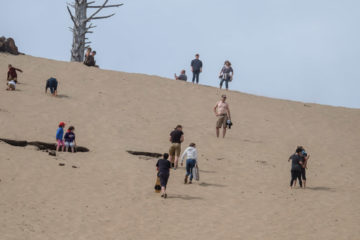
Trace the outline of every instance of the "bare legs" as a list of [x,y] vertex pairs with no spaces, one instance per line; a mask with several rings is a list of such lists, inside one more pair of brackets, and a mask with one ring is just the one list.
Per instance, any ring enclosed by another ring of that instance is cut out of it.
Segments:
[[[219,134],[220,132],[219,128],[216,128],[216,134],[217,138],[219,138]],[[226,128],[227,127],[223,128],[223,139],[225,137],[226,133]]]

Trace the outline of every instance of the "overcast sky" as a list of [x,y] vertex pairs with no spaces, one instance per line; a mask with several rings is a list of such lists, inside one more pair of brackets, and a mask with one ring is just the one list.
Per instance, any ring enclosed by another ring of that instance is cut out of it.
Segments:
[[[104,10],[102,14],[117,13],[112,18],[93,21],[97,27],[89,36],[92,48],[97,51],[96,59],[101,68],[122,71],[155,75],[171,78],[182,69],[186,70],[191,79],[190,62],[194,57],[195,53],[199,53],[204,65],[200,80],[201,84],[215,86],[219,84],[218,74],[225,60],[231,60],[235,74],[230,89],[253,94],[278,98],[340,106],[360,108],[360,0],[174,0],[110,0],[110,3],[125,3],[122,7]],[[66,10],[66,3],[73,1],[25,0],[1,1],[0,35],[14,38],[21,52],[34,56],[69,61],[73,34],[67,29],[73,25]],[[105,0],[96,0],[100,5]]]

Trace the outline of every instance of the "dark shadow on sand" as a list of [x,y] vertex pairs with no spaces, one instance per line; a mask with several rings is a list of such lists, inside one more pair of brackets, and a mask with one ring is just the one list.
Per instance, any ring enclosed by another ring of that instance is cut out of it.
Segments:
[[306,189],[317,191],[326,191],[335,192],[335,189],[333,188],[328,187],[324,187],[318,186],[320,187],[306,187]]
[[203,170],[199,169],[200,172],[205,173],[216,173],[216,171],[213,171],[209,170],[211,171],[205,170]]
[[202,182],[198,184],[199,186],[206,187],[226,187],[226,185],[220,184],[210,183]]
[[172,194],[171,195],[169,194],[167,198],[179,199],[186,200],[201,200],[204,198],[200,197],[193,197],[188,195]]
[[69,96],[64,94],[59,94],[55,97],[60,98],[69,98]]

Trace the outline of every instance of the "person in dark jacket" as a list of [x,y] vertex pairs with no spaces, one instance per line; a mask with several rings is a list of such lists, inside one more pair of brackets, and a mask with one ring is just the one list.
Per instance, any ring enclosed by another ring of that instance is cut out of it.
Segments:
[[289,157],[288,161],[292,160],[291,161],[292,165],[291,166],[291,175],[290,188],[292,188],[294,183],[296,182],[296,178],[297,180],[298,178],[300,187],[302,188],[301,171],[301,170],[303,163],[303,159],[301,155],[301,153],[303,150],[304,149],[300,146],[298,146],[295,153]]
[[191,70],[193,73],[192,83],[194,84],[194,83],[196,79],[196,84],[200,83],[199,82],[199,75],[202,71],[203,64],[201,60],[199,60],[199,54],[196,54],[195,57],[196,58],[191,61]]
[[167,183],[169,178],[171,165],[169,161],[168,160],[169,155],[168,153],[164,153],[163,156],[163,158],[158,160],[156,164],[156,165],[158,172],[158,177],[160,178],[161,192],[161,197],[167,198],[166,187],[167,187]]
[[57,96],[57,90],[58,82],[56,78],[55,78],[52,77],[47,80],[45,89],[45,93],[47,93],[47,89],[49,88],[51,93],[53,96]]

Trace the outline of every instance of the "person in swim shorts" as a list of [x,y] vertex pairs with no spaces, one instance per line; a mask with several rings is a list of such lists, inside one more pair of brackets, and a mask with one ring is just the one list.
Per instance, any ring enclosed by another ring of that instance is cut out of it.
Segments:
[[169,149],[170,160],[175,171],[178,166],[178,159],[180,155],[181,151],[181,144],[184,140],[184,134],[182,130],[182,126],[181,125],[177,125],[175,129],[170,133],[170,137],[169,140],[171,143],[171,145]]
[[228,119],[231,120],[229,105],[230,104],[226,103],[226,95],[222,95],[221,98],[221,100],[217,102],[214,108],[214,112],[218,119],[216,123],[216,135],[218,139],[219,137],[220,128],[223,127],[223,138],[224,138],[226,133],[227,121]]

